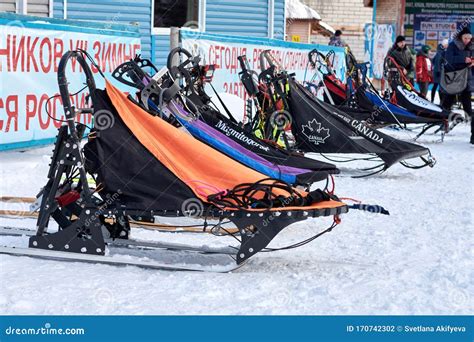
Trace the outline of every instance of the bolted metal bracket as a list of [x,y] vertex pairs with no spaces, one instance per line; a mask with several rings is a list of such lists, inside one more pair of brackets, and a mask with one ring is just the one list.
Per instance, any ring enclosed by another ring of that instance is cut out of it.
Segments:
[[50,250],[70,252],[85,254],[104,255],[105,251],[105,242],[102,234],[101,223],[98,213],[95,209],[85,209],[77,220],[67,227],[55,233],[32,236],[29,241],[29,247]]

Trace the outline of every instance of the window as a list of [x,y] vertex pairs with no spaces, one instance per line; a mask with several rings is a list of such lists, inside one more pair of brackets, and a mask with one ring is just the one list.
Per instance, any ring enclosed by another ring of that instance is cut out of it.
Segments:
[[0,12],[11,12],[15,13],[16,11],[16,1],[14,0],[6,0],[0,2]]
[[27,14],[29,15],[40,16],[45,17],[50,16],[50,0],[27,0]]
[[203,15],[200,14],[204,7],[203,0],[154,0],[154,4],[153,31],[156,33],[166,33],[170,27],[186,27],[190,29],[203,29],[201,22]]
[[52,16],[52,0],[0,0],[0,12],[11,12],[19,14],[26,14],[36,16],[40,16],[45,17]]

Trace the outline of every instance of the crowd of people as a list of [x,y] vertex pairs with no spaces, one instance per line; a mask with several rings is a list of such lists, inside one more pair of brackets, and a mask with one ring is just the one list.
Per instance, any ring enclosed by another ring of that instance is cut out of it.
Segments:
[[[403,73],[413,86],[415,78],[418,85],[420,94],[426,99],[430,84],[433,84],[431,91],[431,100],[433,103],[437,92],[440,99],[440,105],[445,109],[450,110],[455,102],[459,101],[469,118],[473,118],[471,97],[474,90],[474,58],[473,53],[474,47],[473,36],[468,28],[465,27],[454,36],[451,42],[446,39],[439,44],[436,53],[432,60],[430,57],[431,46],[425,45],[417,52],[407,46],[404,36],[398,36],[393,46],[388,52],[387,56],[392,58],[400,67]],[[445,73],[456,72],[460,72],[466,69],[467,81],[456,93],[449,92],[441,86],[441,79]],[[471,119],[471,134],[470,143],[474,145],[474,120]],[[416,58],[413,57],[416,52]]]
[[[413,85],[418,84],[419,92],[423,98],[427,98],[430,85],[432,84],[430,100],[434,103],[437,93],[440,100],[440,105],[445,109],[450,110],[456,101],[460,102],[468,117],[471,118],[471,134],[470,143],[474,145],[474,124],[471,98],[474,91],[474,43],[472,35],[469,28],[465,27],[458,31],[452,40],[445,39],[438,45],[437,50],[433,58],[430,58],[431,47],[427,45],[422,46],[418,52],[407,45],[405,37],[401,35],[396,38],[395,42],[388,52],[386,57],[400,68],[405,78]],[[454,94],[443,89],[441,79],[445,73],[459,72],[460,75],[462,71],[466,71],[467,77],[467,82]],[[342,40],[342,30],[336,30],[334,35],[330,38],[329,45],[343,47],[348,45]]]

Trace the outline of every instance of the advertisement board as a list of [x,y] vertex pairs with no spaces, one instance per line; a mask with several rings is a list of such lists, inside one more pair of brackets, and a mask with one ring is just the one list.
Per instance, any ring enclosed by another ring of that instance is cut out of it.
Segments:
[[[109,75],[119,64],[134,57],[140,50],[140,40],[137,29],[114,25],[107,25],[74,21],[43,18],[37,20],[33,17],[20,16],[3,13],[0,18],[0,150],[33,146],[51,142],[57,133],[57,128],[63,124],[64,116],[61,101],[58,92],[57,72],[60,59],[66,51],[81,49],[88,52],[105,75]],[[75,93],[84,86],[84,76],[78,63],[72,62],[67,67],[67,73],[71,94]],[[87,91],[83,91],[71,97],[72,103],[79,108],[87,107]],[[96,67],[91,67],[98,85],[103,87],[104,81]],[[79,122],[90,124],[92,119],[90,113],[77,116]]]
[[308,53],[315,48],[324,54],[334,50],[334,68],[338,77],[344,80],[345,76],[345,53],[343,48],[323,45],[297,43],[273,39],[240,37],[220,35],[214,35],[185,30],[181,30],[180,33],[182,46],[194,55],[200,55],[202,64],[216,64],[216,69],[212,83],[216,91],[236,95],[245,100],[247,95],[238,74],[241,70],[237,56],[246,55],[251,68],[260,73],[260,56],[263,51],[270,50],[272,55],[285,71],[295,74],[295,78],[301,82],[312,78],[314,71],[308,63]]

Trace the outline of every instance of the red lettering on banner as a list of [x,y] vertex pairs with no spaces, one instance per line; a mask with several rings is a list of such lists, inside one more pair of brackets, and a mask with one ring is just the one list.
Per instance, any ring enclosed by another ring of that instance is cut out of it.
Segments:
[[[51,122],[57,128],[64,124],[65,119],[62,108],[62,101],[58,93],[49,102],[50,94],[43,94],[39,95],[30,93],[25,95],[24,101],[25,109],[25,126],[20,128],[20,131],[28,131],[35,130],[38,126],[35,122],[37,121],[41,130],[47,130],[51,128]],[[0,119],[0,131],[7,133],[11,131],[19,131],[18,122],[20,103],[21,98],[17,95],[9,95],[4,99],[0,98],[0,114],[4,111],[6,115],[0,115],[5,119]],[[82,93],[71,96],[71,104],[77,108],[89,108],[88,100],[88,93]],[[76,121],[81,123],[90,125],[92,122],[92,114],[77,114]]]
[[223,84],[223,88],[225,93],[232,94],[244,99],[246,98],[246,93],[241,82],[233,82],[227,83],[229,82],[224,82]]
[[215,49],[215,64],[220,68],[222,68],[220,51],[220,46],[216,46]]
[[[64,51],[64,41],[60,38],[55,38],[31,36],[27,36],[7,35],[6,43],[5,47],[0,48],[0,57],[4,56],[5,58],[0,58],[0,71],[5,71],[4,64],[6,60],[6,70],[9,72],[37,72],[48,73],[52,71],[57,72],[58,65]],[[97,41],[92,42],[93,47],[92,56],[102,72],[112,72],[117,66],[125,61],[133,59],[140,48],[140,44],[113,43]],[[82,50],[87,51],[88,47],[88,41],[69,39],[69,50]],[[78,64],[76,59],[71,59],[70,64],[73,72],[82,72],[82,67]],[[100,72],[93,64],[91,67],[94,73]]]
[[228,71],[230,69],[231,59],[231,53],[229,48],[227,46],[224,51],[225,55],[224,56],[225,67]]
[[35,116],[37,109],[37,100],[36,95],[32,94],[28,94],[27,96],[26,94],[26,129],[28,132],[30,125],[30,120],[35,117]]
[[[6,43],[7,43],[5,48],[1,49],[0,47],[0,56],[4,55],[7,59],[7,71],[10,67],[10,61],[9,57],[10,53],[10,35],[7,35]],[[0,71],[3,71],[3,68],[1,63],[2,59],[0,59]]]
[[105,55],[105,59],[108,60],[108,64],[109,66],[108,71],[111,72],[115,69],[117,65],[116,64],[117,59],[116,52],[117,54],[116,47],[116,43],[110,43],[112,44],[108,44]]
[[[52,46],[51,41],[47,38],[45,38],[41,41],[40,46],[40,56],[39,56],[41,68],[44,73],[48,73],[50,71],[52,62],[52,54],[53,56],[52,50]],[[46,61],[47,59],[47,64],[44,64],[45,47],[44,49],[45,44],[47,46],[46,50],[47,52],[47,56]]]
[[258,63],[260,54],[259,53],[260,50],[258,49],[253,49],[252,62],[254,67],[256,66],[254,65],[259,65]]
[[[99,67],[100,67],[100,55],[101,45],[99,41],[95,41],[93,44],[93,49],[95,53],[94,55],[94,59]],[[95,65],[91,65],[91,70],[95,73],[99,72],[98,71]]]
[[[124,57],[123,55],[124,60],[129,60],[134,58],[134,51],[132,46],[128,44],[126,44],[124,50]],[[129,54],[126,54],[127,49],[127,45],[129,48]]]
[[101,62],[99,65],[101,69],[102,72],[105,72],[107,63],[107,58],[106,43],[104,42],[102,42],[102,49],[101,58]]
[[[4,131],[5,133],[10,131],[10,128],[13,120],[14,127],[14,131],[18,131],[18,95],[9,95],[11,96],[7,96],[4,103],[2,101],[0,104],[0,108],[4,108],[7,116],[8,117]],[[3,125],[4,121],[0,119],[0,130],[3,130]]]
[[58,72],[58,68],[59,62],[63,54],[64,46],[63,40],[56,38],[54,40],[54,53],[53,58],[54,72]]
[[[3,109],[4,106],[3,101],[0,97],[0,109]],[[3,122],[4,122],[1,118],[0,120],[0,132],[3,128]]]
[[[49,97],[47,94],[43,94],[40,99],[38,107],[38,117],[41,130],[45,130],[49,127],[51,119],[45,112],[46,121],[43,121],[43,111],[45,104],[44,106],[45,101],[47,101]],[[48,113],[51,113],[52,109],[51,101],[50,101],[46,104]]]
[[214,47],[211,45],[210,44],[209,51],[209,64],[213,64],[217,66],[216,63],[215,58],[215,54]]
[[[13,68],[12,66],[13,71],[17,71],[19,59],[21,62],[21,70],[24,70],[24,49],[25,37],[21,37],[20,41],[18,43],[18,49],[16,49],[17,36],[13,36],[12,43],[12,51],[11,55],[13,66]],[[8,71],[10,71],[10,63],[8,63]],[[9,56],[8,56],[8,62],[9,60]]]
[[27,70],[29,73],[30,69],[30,61],[31,61],[34,67],[34,71],[38,73],[38,66],[35,58],[34,51],[36,45],[39,39],[38,37],[34,38],[33,43],[31,43],[31,41],[32,37],[28,37],[27,40]]

